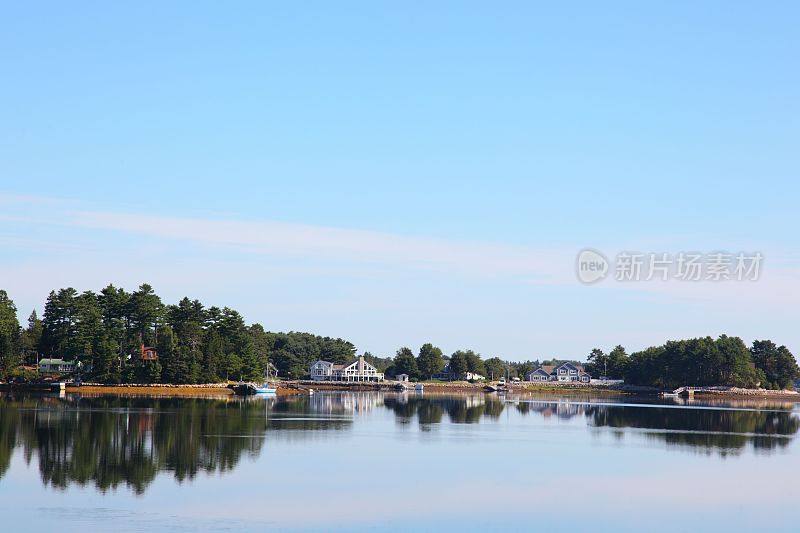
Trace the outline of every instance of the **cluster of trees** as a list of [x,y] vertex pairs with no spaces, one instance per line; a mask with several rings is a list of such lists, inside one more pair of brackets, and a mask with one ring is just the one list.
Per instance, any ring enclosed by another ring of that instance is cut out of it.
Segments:
[[440,348],[430,343],[425,343],[420,349],[416,357],[410,348],[404,347],[398,349],[393,359],[384,360],[375,358],[380,362],[387,362],[383,368],[378,365],[379,370],[384,370],[387,376],[392,377],[401,374],[408,374],[411,380],[419,380],[430,379],[435,375],[441,372],[447,367],[452,378],[459,379],[466,374],[470,373],[496,379],[507,375],[513,375],[517,372],[513,366],[519,363],[510,363],[496,357],[483,360],[481,355],[472,350],[457,350],[449,356],[445,356]]
[[792,387],[794,380],[800,377],[800,370],[792,353],[784,346],[778,346],[770,340],[756,340],[749,349],[740,338],[723,335],[715,339],[709,337],[672,341],[628,355],[622,346],[617,346],[607,354],[596,348],[589,355],[587,369],[593,375],[603,375],[613,378],[625,379],[627,383],[667,388],[675,388],[686,385],[699,386],[723,385],[752,388],[758,386],[769,389],[783,389]]
[[[319,359],[341,364],[354,360],[356,347],[346,340],[298,332],[278,333],[268,332],[259,324],[246,325],[242,316],[232,308],[206,307],[197,300],[184,298],[174,305],[165,305],[150,285],[144,284],[131,293],[110,284],[98,293],[68,288],[50,292],[41,319],[34,310],[25,328],[20,328],[15,305],[4,290],[0,290],[0,377],[6,378],[23,362],[33,364],[41,357],[57,357],[80,362],[91,371],[90,378],[107,383],[185,383],[216,382],[227,379],[257,380],[263,377],[270,361],[284,377],[298,379],[307,376],[309,365]],[[671,388],[687,385],[722,385],[779,389],[791,387],[800,370],[791,351],[768,340],[757,340],[749,349],[739,337],[721,336],[715,339],[707,337],[669,342],[628,355],[624,347],[618,345],[607,354],[597,347],[588,355],[587,370],[591,375],[622,379],[631,384]],[[365,358],[389,377],[407,373],[414,380],[430,379],[448,366],[451,377],[459,379],[469,372],[496,379],[503,376],[522,378],[540,365],[557,365],[564,360],[510,362],[494,357],[485,360],[473,350],[457,350],[447,358],[439,347],[426,342],[416,355],[409,347],[401,347],[392,358],[379,358],[365,352]],[[157,361],[144,361],[137,357],[142,344],[156,347],[159,356]]]
[[[263,378],[269,362],[273,363],[283,376],[302,377],[313,360],[323,358],[337,362],[352,360],[356,349],[350,342],[303,333],[274,333],[266,331],[260,324],[246,325],[241,314],[231,308],[207,307],[197,300],[184,298],[174,305],[165,305],[150,285],[144,284],[131,293],[110,284],[98,293],[90,291],[78,293],[73,287],[50,292],[41,318],[33,311],[24,330],[18,323],[15,306],[4,291],[0,291],[0,372],[5,379],[22,362],[32,364],[42,357],[55,357],[79,362],[91,371],[84,377],[107,383],[166,383],[187,384],[235,379],[254,380]],[[138,357],[141,344],[157,348],[158,361],[144,361]]]

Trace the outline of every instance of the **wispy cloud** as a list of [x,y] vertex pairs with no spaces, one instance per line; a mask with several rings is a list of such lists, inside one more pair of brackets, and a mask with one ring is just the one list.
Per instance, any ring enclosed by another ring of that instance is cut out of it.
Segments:
[[[40,306],[50,289],[67,286],[96,290],[109,282],[130,288],[146,281],[156,286],[168,302],[187,295],[217,304],[233,305],[251,319],[279,329],[302,329],[362,339],[368,350],[388,354],[396,344],[437,339],[454,349],[466,343],[479,350],[504,352],[508,357],[529,358],[528,347],[537,346],[537,354],[582,353],[607,337],[610,344],[623,335],[628,342],[644,346],[683,335],[731,332],[745,336],[774,335],[784,344],[798,344],[788,319],[800,293],[800,273],[795,262],[779,259],[777,252],[765,250],[766,266],[758,282],[617,282],[610,278],[592,287],[580,286],[575,276],[575,255],[581,246],[541,247],[495,242],[476,242],[366,230],[214,216],[165,216],[147,211],[93,209],[80,202],[6,196],[0,220],[0,281],[25,311]],[[600,247],[610,255],[625,248],[610,242]]]
[[116,231],[162,239],[194,242],[199,244],[234,247],[256,253],[309,257],[364,263],[399,265],[491,276],[517,276],[530,280],[549,282],[563,281],[570,276],[571,257],[568,251],[538,250],[521,246],[481,242],[462,242],[433,238],[409,236],[364,230],[317,226],[271,221],[214,220],[195,218],[185,218],[89,211],[81,211],[70,214],[69,223],[80,227]]
[[71,203],[71,201],[66,199],[55,197],[35,195],[25,195],[0,192],[0,205],[6,206],[11,205],[23,206],[40,205],[47,205],[51,206],[60,204],[65,205]]

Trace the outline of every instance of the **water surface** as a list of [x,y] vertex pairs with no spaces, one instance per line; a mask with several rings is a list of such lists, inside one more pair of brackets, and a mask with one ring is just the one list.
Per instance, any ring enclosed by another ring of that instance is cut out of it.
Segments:
[[775,529],[796,531],[799,520],[797,478],[800,462],[796,437],[800,421],[794,404],[755,402],[678,402],[631,398],[473,395],[451,396],[408,394],[330,392],[282,399],[173,399],[64,396],[19,396],[0,399],[0,508],[6,530],[101,530],[294,529],[307,530],[418,529],[436,531],[457,529],[659,531]]

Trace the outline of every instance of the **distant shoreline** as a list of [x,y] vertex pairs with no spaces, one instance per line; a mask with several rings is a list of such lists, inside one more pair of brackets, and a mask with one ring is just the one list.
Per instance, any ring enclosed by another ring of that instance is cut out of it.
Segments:
[[[175,385],[171,384],[93,384],[78,385],[66,384],[65,392],[93,395],[148,396],[173,397],[209,397],[232,396],[234,392],[224,384]],[[571,384],[557,385],[523,382],[513,384],[510,392],[517,394],[542,394],[568,396],[586,394],[616,396],[658,396],[658,390],[642,387],[613,387],[593,385]],[[335,391],[374,391],[395,392],[397,383],[393,381],[375,382],[324,382],[301,380],[275,382],[278,397],[306,393],[309,389]],[[780,391],[776,390],[723,388],[719,390],[705,390],[695,392],[695,398],[740,399],[778,399],[794,402],[800,402],[800,394],[793,391]],[[485,383],[451,382],[423,382],[425,393],[443,394],[476,393],[485,393]],[[34,392],[43,390],[35,384],[23,385],[0,384],[0,391]]]

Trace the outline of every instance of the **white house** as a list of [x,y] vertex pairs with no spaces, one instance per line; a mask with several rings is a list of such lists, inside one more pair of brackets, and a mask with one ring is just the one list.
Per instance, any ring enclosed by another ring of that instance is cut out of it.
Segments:
[[71,361],[66,361],[62,359],[52,358],[47,358],[39,360],[38,369],[39,373],[69,373],[75,371],[75,362]]
[[311,365],[309,371],[311,379],[317,381],[323,381],[332,379],[334,364],[328,361],[318,360]]
[[313,363],[310,367],[309,372],[312,380],[319,381],[346,381],[350,382],[369,381],[382,381],[384,378],[384,374],[378,371],[376,367],[365,361],[364,356],[360,356],[354,362],[347,364],[335,364],[327,361],[319,360]]
[[548,365],[542,366],[530,372],[526,376],[526,380],[533,382],[557,382],[561,383],[570,382],[589,383],[591,380],[591,376],[585,372],[583,366],[566,362],[556,366],[550,366]]

